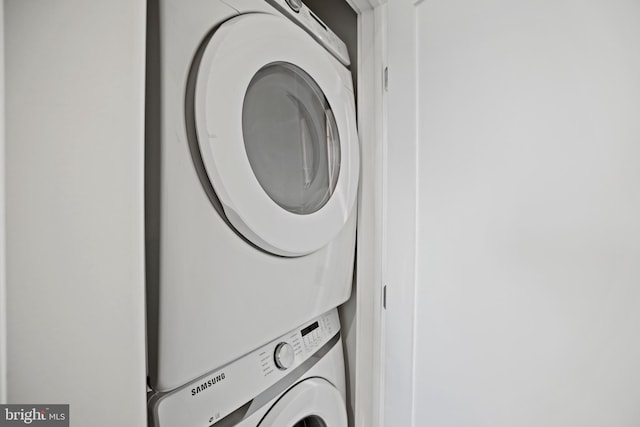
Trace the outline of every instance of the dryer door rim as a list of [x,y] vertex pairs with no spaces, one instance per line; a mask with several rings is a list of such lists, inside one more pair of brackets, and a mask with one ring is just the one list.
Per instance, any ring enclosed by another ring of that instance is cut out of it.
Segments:
[[[205,46],[196,79],[194,106],[197,139],[206,172],[231,224],[250,241],[268,252],[284,256],[299,256],[309,254],[323,247],[337,235],[346,223],[355,205],[359,173],[359,150],[356,129],[353,94],[345,85],[337,68],[342,66],[304,31],[283,17],[265,14],[253,13],[238,16],[226,22],[217,29]],[[331,108],[337,129],[340,151],[339,175],[332,195],[321,208],[314,212],[302,215],[288,211],[271,199],[256,177],[248,158],[244,143],[242,121],[244,97],[254,76],[263,68],[273,63],[289,63],[307,73],[318,85]]]
[[304,420],[309,419],[322,420],[318,427],[347,427],[348,423],[347,419],[346,406],[340,393],[329,381],[320,377],[311,377],[295,385],[280,398],[270,409],[258,425],[260,427],[294,426]]

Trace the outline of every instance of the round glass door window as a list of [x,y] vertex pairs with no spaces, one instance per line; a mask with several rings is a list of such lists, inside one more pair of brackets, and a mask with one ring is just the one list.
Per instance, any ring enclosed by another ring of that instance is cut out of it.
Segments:
[[327,427],[327,424],[320,418],[316,416],[311,416],[303,419],[297,422],[293,427]]
[[340,170],[340,142],[334,115],[326,98],[317,83],[305,72],[293,64],[282,62],[275,62],[262,67],[251,80],[244,99],[242,115],[242,128],[245,147],[248,159],[254,174],[261,186],[271,199],[281,207],[292,213],[303,215],[310,214],[322,208],[330,198],[335,188]]

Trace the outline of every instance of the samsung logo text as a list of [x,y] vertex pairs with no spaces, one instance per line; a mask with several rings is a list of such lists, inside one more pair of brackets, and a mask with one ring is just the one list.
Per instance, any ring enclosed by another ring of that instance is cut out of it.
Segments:
[[191,389],[191,395],[194,396],[203,391],[211,387],[216,384],[225,379],[225,375],[226,374],[222,373],[213,377],[194,388]]

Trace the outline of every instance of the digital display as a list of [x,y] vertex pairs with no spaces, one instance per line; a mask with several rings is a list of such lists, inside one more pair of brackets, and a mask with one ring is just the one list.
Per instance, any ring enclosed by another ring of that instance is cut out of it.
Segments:
[[313,323],[301,330],[301,333],[302,337],[303,337],[319,327],[319,325],[317,321]]

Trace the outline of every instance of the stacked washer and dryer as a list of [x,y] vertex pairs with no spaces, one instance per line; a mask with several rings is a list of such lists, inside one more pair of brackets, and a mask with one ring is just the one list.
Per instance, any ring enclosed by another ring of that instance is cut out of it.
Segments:
[[155,0],[148,4],[146,168],[149,425],[157,427],[241,426],[280,427],[324,426],[347,427],[344,360],[337,307],[350,296],[354,261],[359,155],[353,90],[346,45],[298,0]]

